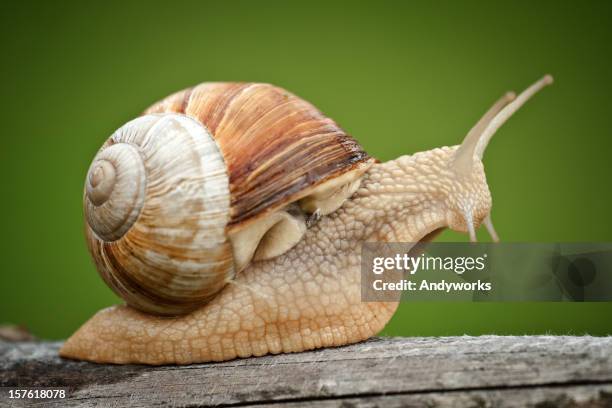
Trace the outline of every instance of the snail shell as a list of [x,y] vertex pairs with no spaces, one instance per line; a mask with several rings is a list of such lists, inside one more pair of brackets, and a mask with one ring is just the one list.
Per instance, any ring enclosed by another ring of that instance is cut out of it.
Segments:
[[116,131],[99,150],[90,167],[85,184],[84,204],[87,243],[98,270],[105,282],[130,305],[145,312],[166,315],[183,314],[195,309],[211,298],[232,278],[254,260],[268,259],[282,254],[298,243],[307,228],[306,218],[317,210],[321,216],[334,211],[358,188],[360,178],[373,161],[351,137],[309,103],[282,89],[268,84],[236,83],[205,83],[172,95],[153,105],[140,117],[129,122]]

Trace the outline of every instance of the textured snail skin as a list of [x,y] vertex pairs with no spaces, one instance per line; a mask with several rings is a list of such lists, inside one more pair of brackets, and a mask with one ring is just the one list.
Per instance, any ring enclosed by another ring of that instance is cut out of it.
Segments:
[[110,363],[179,364],[232,359],[238,357],[259,356],[270,353],[295,352],[358,342],[374,335],[382,329],[396,310],[397,302],[377,303],[360,302],[360,243],[368,240],[416,242],[433,231],[453,223],[454,228],[467,231],[461,212],[462,197],[469,197],[476,225],[489,213],[491,201],[482,166],[477,166],[471,178],[458,178],[450,169],[455,148],[441,148],[373,166],[366,174],[358,191],[339,210],[323,218],[309,230],[298,245],[278,258],[253,264],[236,277],[235,283],[228,285],[210,303],[187,315],[170,319],[146,314],[126,306],[116,306],[100,311],[67,341],[60,352],[63,357]]

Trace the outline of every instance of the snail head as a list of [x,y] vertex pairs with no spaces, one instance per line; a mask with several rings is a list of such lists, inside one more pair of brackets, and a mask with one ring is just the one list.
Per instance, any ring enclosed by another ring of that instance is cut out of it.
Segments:
[[512,92],[508,92],[503,96],[489,109],[469,132],[462,143],[456,150],[450,164],[450,176],[453,180],[447,199],[447,223],[454,230],[468,233],[472,242],[476,242],[476,229],[483,223],[496,243],[499,239],[493,225],[490,214],[492,205],[491,195],[487,184],[482,160],[485,149],[496,132],[522,105],[541,89],[553,82],[552,76],[546,75],[517,96]]

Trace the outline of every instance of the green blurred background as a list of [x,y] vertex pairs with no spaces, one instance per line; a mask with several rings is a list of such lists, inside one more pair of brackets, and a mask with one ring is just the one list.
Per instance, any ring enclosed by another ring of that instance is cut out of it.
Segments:
[[[541,93],[503,127],[486,152],[485,165],[494,200],[493,216],[503,241],[612,241],[610,217],[612,153],[610,98],[612,94],[612,2],[503,1],[345,2],[119,2],[52,2],[3,4],[0,23],[2,60],[0,98],[2,126],[0,161],[2,180],[1,204],[0,322],[24,323],[37,337],[64,338],[100,308],[119,302],[97,275],[87,253],[82,232],[81,193],[86,170],[96,150],[112,132],[157,99],[201,81],[263,81],[278,84],[312,102],[357,138],[369,153],[385,161],[404,154],[457,143],[494,100],[509,89],[520,90],[549,71],[557,83]],[[514,303],[411,303],[403,305],[383,333],[395,335],[424,335],[570,333],[612,334],[612,304]],[[465,236],[447,231],[441,239],[466,241]],[[483,230],[479,239],[489,239]]]

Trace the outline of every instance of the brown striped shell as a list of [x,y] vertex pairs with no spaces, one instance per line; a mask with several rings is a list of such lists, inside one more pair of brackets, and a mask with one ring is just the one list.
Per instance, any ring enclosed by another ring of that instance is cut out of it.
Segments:
[[310,104],[280,88],[266,84],[240,83],[205,83],[174,94],[151,106],[143,116],[128,123],[115,132],[101,148],[90,168],[86,182],[84,200],[87,242],[100,274],[111,288],[132,306],[147,312],[170,315],[189,312],[209,299],[252,260],[268,259],[283,253],[299,242],[307,227],[306,220],[314,214],[325,215],[337,209],[358,187],[360,178],[373,161],[350,136]]

